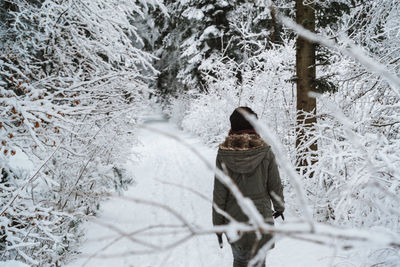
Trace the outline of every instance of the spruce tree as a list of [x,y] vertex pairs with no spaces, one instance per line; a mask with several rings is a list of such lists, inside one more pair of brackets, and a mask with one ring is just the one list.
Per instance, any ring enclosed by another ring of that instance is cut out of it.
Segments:
[[[215,0],[207,1],[201,1],[179,2],[169,1],[165,3],[169,10],[170,15],[169,19],[155,13],[155,22],[160,32],[159,38],[156,42],[155,54],[160,60],[155,64],[160,72],[157,79],[157,89],[161,92],[169,92],[194,90],[203,92],[207,90],[202,72],[206,71],[211,74],[208,66],[213,63],[213,56],[224,56],[229,60],[233,60],[239,64],[258,49],[250,42],[244,47],[244,40],[248,36],[243,36],[240,27],[247,27],[246,30],[254,35],[256,40],[265,40],[269,41],[272,35],[279,36],[279,30],[275,31],[272,29],[279,28],[273,20],[267,8],[257,5],[252,1],[237,0],[233,1],[223,1]],[[238,74],[240,78],[240,70],[238,69]]]

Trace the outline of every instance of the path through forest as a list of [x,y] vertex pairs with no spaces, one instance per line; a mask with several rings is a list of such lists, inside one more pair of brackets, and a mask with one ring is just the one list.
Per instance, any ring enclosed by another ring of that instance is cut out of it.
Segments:
[[[121,238],[115,230],[127,233],[133,232],[151,225],[164,225],[177,224],[178,222],[172,215],[156,207],[138,204],[128,200],[116,197],[102,204],[102,211],[97,222],[88,222],[85,227],[87,232],[86,240],[82,246],[81,250],[84,255],[90,255],[100,251],[100,255],[109,255],[105,258],[97,256],[93,258],[81,257],[69,264],[69,266],[118,267],[123,266],[152,267],[218,267],[231,266],[232,258],[230,248],[226,241],[223,249],[219,249],[216,237],[212,235],[195,237],[172,249],[153,254],[133,255],[132,251],[145,250],[149,248],[137,242],[156,244],[157,246],[170,244],[183,236],[178,234],[163,236],[160,232],[174,232],[174,228],[148,231],[134,236],[135,242],[126,238]],[[165,204],[179,212],[191,223],[206,228],[211,227],[211,204],[190,192],[178,187],[162,183],[166,181],[194,189],[211,198],[213,182],[213,173],[205,167],[195,155],[180,143],[158,133],[142,129],[139,138],[143,145],[137,150],[141,155],[140,161],[135,165],[130,166],[136,181],[124,195],[130,197],[145,199]],[[326,248],[295,240],[287,239],[279,239],[275,248],[267,255],[267,266],[275,267],[330,266],[333,252]],[[195,147],[211,162],[215,161],[216,149],[211,149],[202,144],[200,140],[180,131],[177,127],[159,117],[148,117],[146,125],[177,136]]]

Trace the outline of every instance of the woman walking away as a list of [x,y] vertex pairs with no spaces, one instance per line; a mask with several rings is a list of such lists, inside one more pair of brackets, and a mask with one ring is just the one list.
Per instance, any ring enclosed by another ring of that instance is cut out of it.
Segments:
[[[284,207],[284,199],[282,189],[282,185],[274,155],[270,148],[255,131],[253,127],[241,113],[244,112],[254,116],[257,118],[257,114],[247,107],[240,107],[234,110],[230,117],[231,129],[228,136],[224,142],[219,146],[216,162],[217,168],[226,172],[238,187],[244,196],[250,198],[267,223],[273,224],[273,217],[276,218],[280,216],[284,219],[283,215]],[[266,243],[271,240],[272,235],[268,234],[263,234],[261,240],[257,241],[255,233],[244,233],[238,241],[230,242],[234,260],[233,267],[246,267],[249,262]],[[240,222],[247,222],[248,218],[243,212],[239,206],[235,198],[225,186],[215,177],[214,183],[213,200],[218,207],[228,213],[231,217]],[[213,223],[215,226],[228,224],[230,222],[213,208]],[[222,244],[222,234],[217,234],[221,246]],[[265,266],[265,255],[262,264],[259,266]],[[275,211],[272,210],[271,201]]]

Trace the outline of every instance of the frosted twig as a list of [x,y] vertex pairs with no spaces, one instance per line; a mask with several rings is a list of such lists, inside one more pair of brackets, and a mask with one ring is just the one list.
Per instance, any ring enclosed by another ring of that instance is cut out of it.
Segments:
[[0,216],[3,216],[7,210],[14,202],[17,198],[21,192],[26,186],[34,181],[37,177],[37,176],[43,167],[44,167],[60,148],[63,141],[63,138],[62,140],[58,146],[52,153],[42,164],[30,179],[29,179],[18,189],[13,192],[14,196],[10,200],[3,208],[0,214]]
[[397,94],[400,98],[400,77],[397,76],[388,71],[386,67],[382,64],[377,62],[363,53],[361,49],[357,47],[353,44],[346,38],[344,40],[348,47],[344,48],[332,40],[312,32],[299,25],[290,19],[277,12],[276,11],[277,17],[281,22],[281,23],[291,29],[304,38],[308,39],[308,40],[322,45],[337,51],[352,58],[356,60],[372,72],[376,73],[385,79],[391,84],[393,89]]

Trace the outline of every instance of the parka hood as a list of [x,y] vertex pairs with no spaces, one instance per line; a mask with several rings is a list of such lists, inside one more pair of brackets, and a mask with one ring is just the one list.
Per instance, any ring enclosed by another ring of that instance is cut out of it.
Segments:
[[241,134],[239,135],[229,135],[223,143],[219,147],[218,153],[222,162],[226,165],[227,168],[237,173],[250,173],[254,171],[259,165],[267,155],[270,148],[257,134]]

